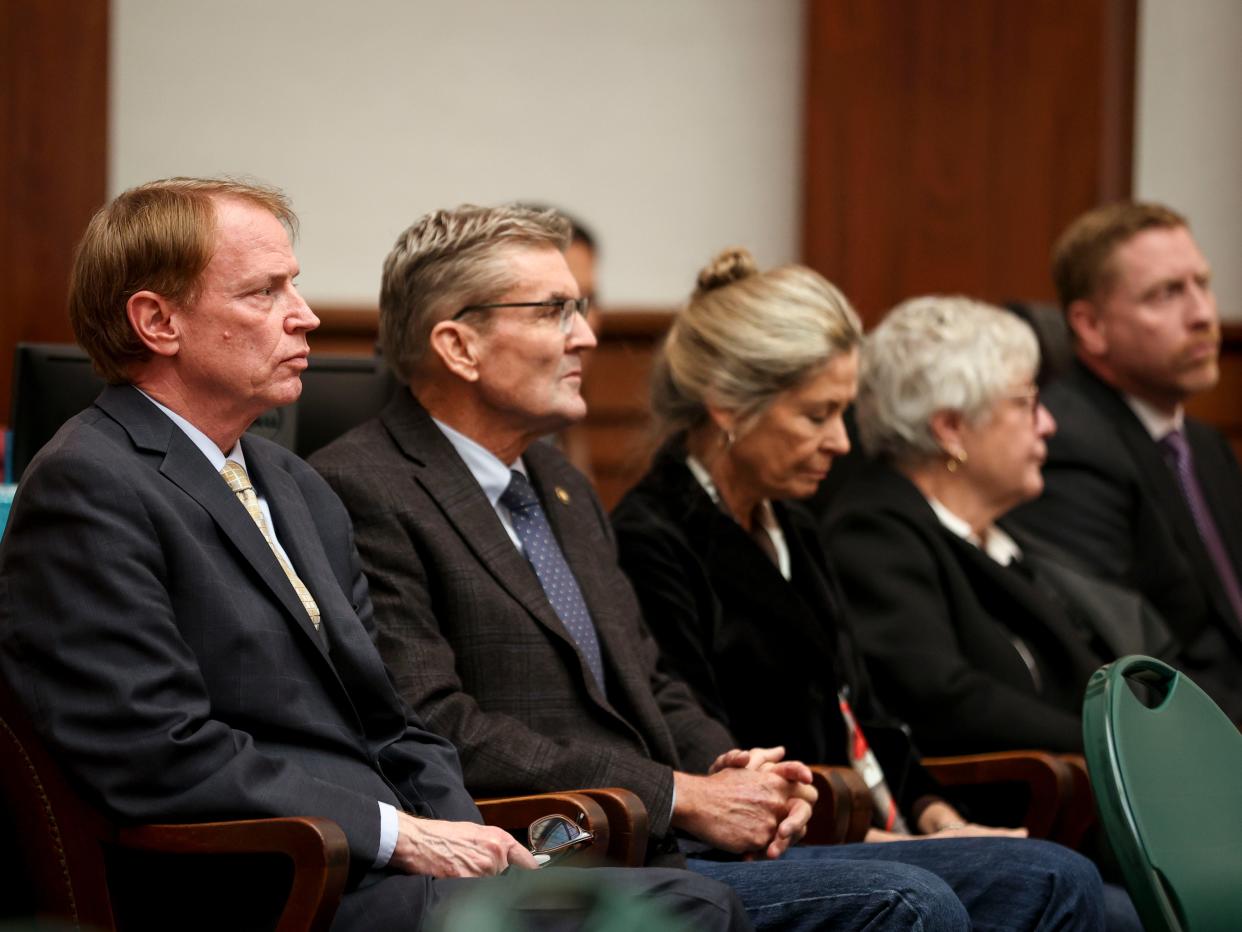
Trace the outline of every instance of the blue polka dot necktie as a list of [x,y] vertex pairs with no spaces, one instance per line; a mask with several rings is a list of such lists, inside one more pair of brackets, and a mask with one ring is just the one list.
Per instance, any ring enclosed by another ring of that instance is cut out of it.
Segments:
[[554,536],[538,497],[527,478],[521,472],[511,471],[509,484],[499,501],[510,511],[515,531],[553,609],[571,636],[602,690],[604,685],[601,651],[595,627],[576,580]]

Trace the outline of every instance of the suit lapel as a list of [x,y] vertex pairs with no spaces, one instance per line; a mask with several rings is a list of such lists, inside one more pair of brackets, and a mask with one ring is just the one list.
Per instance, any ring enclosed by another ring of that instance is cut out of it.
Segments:
[[[159,471],[204,509],[249,566],[303,632],[313,639],[320,651],[324,650],[323,641],[315,631],[304,608],[276,559],[274,553],[249,513],[199,449],[177,426],[131,386],[114,386],[105,390],[96,403],[127,430],[137,447],[163,456]],[[284,507],[284,496],[276,508]]]
[[[256,445],[243,436],[243,447],[252,481],[268,503],[276,525],[275,533],[299,577],[310,592],[320,610],[322,626],[327,626],[332,618],[341,616],[343,595],[334,582],[336,578],[323,550],[322,543],[305,500],[289,473],[271,463]],[[299,627],[311,638],[320,652],[327,656],[327,645],[324,635],[316,630],[305,609],[268,546],[271,564],[265,564],[265,580],[292,614]]]
[[1236,572],[1242,569],[1242,511],[1238,508],[1242,497],[1242,487],[1234,453],[1217,433],[1187,417],[1185,428],[1194,459],[1198,479],[1208,501],[1208,505]]
[[[574,642],[553,610],[533,569],[513,543],[483,491],[448,440],[409,392],[401,390],[381,415],[381,420],[397,445],[415,468],[415,478],[438,507],[483,568],[546,629],[572,647],[582,663]],[[595,678],[583,667],[588,685]]]
[[[1233,612],[1174,473],[1164,459],[1158,446],[1119,393],[1082,367],[1078,374],[1084,392],[1115,426],[1145,487],[1156,501],[1158,513],[1164,516],[1175,539],[1190,561],[1217,614],[1225,618],[1233,618]],[[1199,462],[1196,457],[1195,468],[1202,484]]]
[[[526,452],[524,459],[528,473],[539,495],[553,533],[575,578],[592,618],[600,644],[604,666],[613,673],[613,680],[620,684],[622,672],[616,658],[624,655],[625,645],[616,643],[617,633],[607,621],[611,616],[607,585],[600,577],[601,553],[587,551],[570,543],[591,540],[592,528],[597,526],[592,501],[578,501],[570,496],[562,475],[568,468],[558,456],[544,456],[546,451],[536,445]],[[593,699],[603,707],[612,708],[575,644],[581,674]],[[572,644],[571,639],[557,618],[556,629]],[[590,527],[586,527],[588,511]]]
[[1080,639],[1078,634],[1068,626],[1032,581],[1022,577],[1016,569],[1002,566],[976,546],[943,529],[941,533],[975,582],[973,584],[982,598],[988,587],[1002,591],[1002,603],[1014,606],[1018,610],[1005,612],[1005,619],[1014,634],[1038,644],[1069,645]]

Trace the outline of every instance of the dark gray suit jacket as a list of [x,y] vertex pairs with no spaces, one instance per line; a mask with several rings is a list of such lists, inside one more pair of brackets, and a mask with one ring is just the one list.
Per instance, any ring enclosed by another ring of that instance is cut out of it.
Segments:
[[[1181,645],[1175,663],[1199,683],[1235,721],[1242,721],[1242,620],[1235,618],[1172,472],[1149,434],[1120,395],[1078,363],[1043,395],[1058,424],[1058,432],[1049,439],[1043,496],[1011,513],[1011,520],[1076,556],[1103,577],[1137,589],[1159,610]],[[1242,575],[1242,470],[1223,436],[1189,417],[1184,428],[1195,460],[1196,472],[1236,571]]]
[[[139,821],[187,821],[297,815],[328,816],[346,831],[356,880],[375,860],[379,836],[378,799],[426,816],[481,821],[463,786],[456,754],[448,742],[423,730],[399,699],[371,639],[371,605],[343,506],[318,475],[294,455],[260,438],[242,439],[250,477],[272,507],[278,536],[321,610],[323,630],[317,633],[254,521],[203,455],[175,424],[130,386],[107,388],[92,407],[69,421],[27,468],[0,554],[0,668],[52,749],[89,795],[119,817]],[[417,910],[430,894],[428,877],[401,878],[402,900]]]
[[374,600],[380,647],[403,695],[431,727],[458,745],[468,788],[478,796],[617,784],[637,792],[647,806],[655,836],[669,828],[673,769],[703,772],[717,755],[734,745],[729,733],[704,713],[685,685],[665,674],[629,583],[619,569],[610,525],[587,480],[548,444],[533,444],[523,459],[598,630],[606,673],[606,695],[597,685],[566,630],[555,615],[531,567],[512,542],[476,480],[422,406],[407,391],[399,393],[381,415],[318,452],[311,460],[349,507]]

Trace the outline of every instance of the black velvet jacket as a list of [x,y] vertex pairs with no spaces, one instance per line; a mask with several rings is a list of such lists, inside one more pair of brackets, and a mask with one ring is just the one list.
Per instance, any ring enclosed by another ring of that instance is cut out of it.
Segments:
[[750,536],[714,503],[686,466],[683,441],[677,437],[660,452],[650,471],[612,512],[621,563],[639,596],[644,616],[672,670],[688,682],[709,714],[727,726],[743,747],[784,745],[790,757],[821,764],[847,765],[847,737],[837,695],[843,685],[902,811],[915,816],[919,800],[944,794],[921,765],[903,729],[878,706],[850,626],[842,614],[837,584],[820,546],[814,522],[796,503],[774,505],[791,555],[791,580],[787,581]]

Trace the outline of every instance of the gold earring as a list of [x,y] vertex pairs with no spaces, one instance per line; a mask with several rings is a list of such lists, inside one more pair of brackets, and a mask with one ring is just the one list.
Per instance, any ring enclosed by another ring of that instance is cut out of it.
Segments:
[[947,471],[954,474],[960,466],[965,464],[967,460],[967,455],[964,450],[957,454],[947,454],[948,458],[946,464]]
[[734,432],[730,429],[725,429],[722,438],[722,445],[727,452],[734,444],[736,440]]

